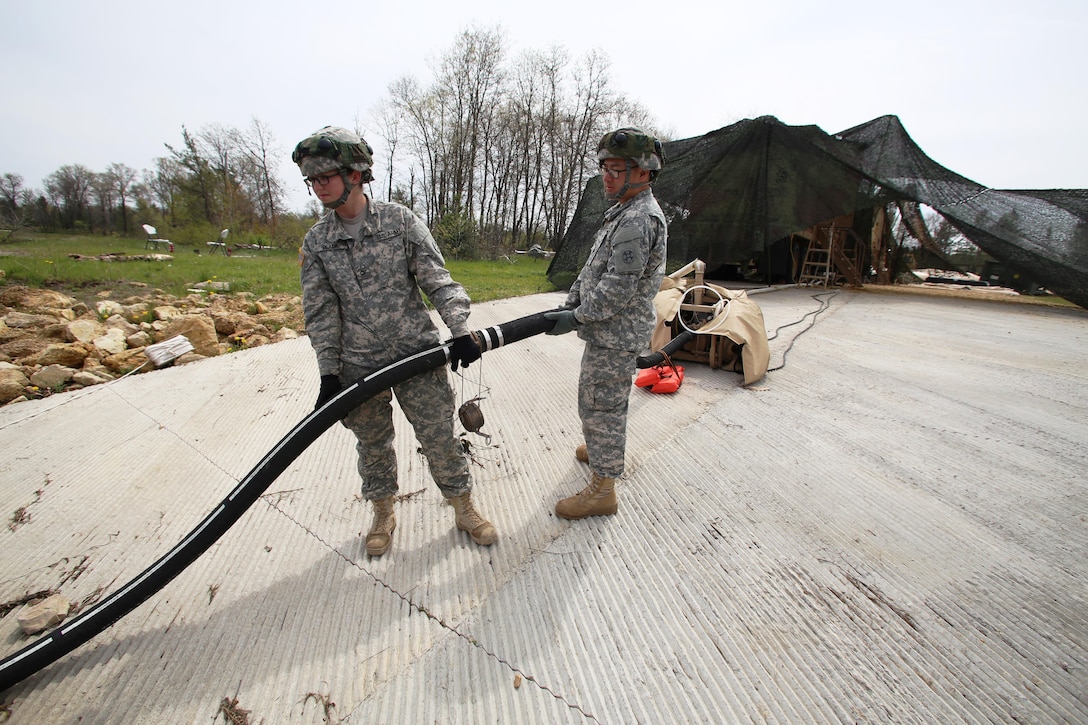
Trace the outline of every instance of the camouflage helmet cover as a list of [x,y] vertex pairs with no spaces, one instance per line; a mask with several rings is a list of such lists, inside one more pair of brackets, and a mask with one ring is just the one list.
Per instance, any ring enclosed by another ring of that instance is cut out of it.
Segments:
[[665,155],[660,141],[640,129],[632,127],[626,127],[603,135],[598,147],[597,159],[601,161],[611,158],[629,160],[647,171],[658,172],[665,166]]
[[367,142],[359,135],[340,127],[325,126],[298,143],[292,154],[292,161],[298,165],[303,175],[308,177],[344,168],[357,170],[363,172],[364,180],[370,180],[373,155],[373,151]]

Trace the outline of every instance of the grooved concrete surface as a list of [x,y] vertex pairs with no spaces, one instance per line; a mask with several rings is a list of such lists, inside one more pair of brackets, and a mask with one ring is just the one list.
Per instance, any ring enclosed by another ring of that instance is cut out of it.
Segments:
[[[322,435],[206,555],[139,608],[74,652],[0,695],[11,723],[207,723],[245,716],[250,723],[682,723],[694,722],[1055,723],[1088,721],[1088,313],[1077,310],[863,292],[790,289],[756,295],[771,333],[772,366],[786,365],[746,389],[735,374],[686,363],[686,383],[673,397],[632,392],[627,466],[617,516],[571,523],[553,516],[554,501],[582,487],[588,470],[571,455],[580,438],[575,396],[580,340],[541,336],[489,353],[454,384],[462,401],[482,394],[488,439],[470,434],[478,506],[500,529],[500,542],[482,550],[456,529],[403,418],[397,417],[402,495],[391,553],[368,560],[360,541],[371,516],[357,495],[353,438],[339,425]],[[0,603],[50,587],[79,603],[123,585],[181,539],[312,406],[318,384],[311,348],[301,339],[123,379],[118,383],[0,409]],[[475,306],[472,325],[479,328],[556,306],[563,295],[545,294]],[[12,613],[0,620],[0,655],[26,644]]]

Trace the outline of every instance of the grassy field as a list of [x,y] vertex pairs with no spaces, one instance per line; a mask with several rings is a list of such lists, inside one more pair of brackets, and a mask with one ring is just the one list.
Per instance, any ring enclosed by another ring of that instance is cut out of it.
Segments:
[[[85,301],[106,288],[121,294],[129,287],[136,291],[147,286],[182,298],[196,282],[229,282],[231,292],[248,292],[258,296],[281,293],[300,294],[298,255],[296,250],[236,250],[229,256],[190,246],[176,245],[174,252],[145,249],[143,240],[94,236],[39,234],[20,234],[18,240],[0,245],[0,269],[5,283],[62,290]],[[548,261],[515,254],[509,261],[452,261],[447,265],[455,279],[464,285],[473,301],[478,302],[556,290],[546,277]],[[101,255],[138,256],[163,253],[167,258],[153,260],[103,261]]]
[[[140,256],[157,252],[144,248],[144,240],[107,237],[20,233],[18,241],[0,244],[0,282],[61,290],[92,306],[98,292],[109,289],[115,299],[144,293],[151,287],[182,298],[194,284],[208,281],[229,283],[231,292],[249,292],[259,297],[271,294],[300,294],[297,250],[237,250],[230,257],[191,246],[177,245],[174,253],[164,260],[101,261],[96,257],[107,254]],[[546,276],[548,261],[514,254],[509,260],[487,261],[450,261],[447,265],[455,279],[464,285],[475,303],[556,290]],[[868,292],[923,294],[993,300],[998,302],[1076,307],[1056,296],[997,296],[982,292],[907,285],[883,286],[865,285]]]

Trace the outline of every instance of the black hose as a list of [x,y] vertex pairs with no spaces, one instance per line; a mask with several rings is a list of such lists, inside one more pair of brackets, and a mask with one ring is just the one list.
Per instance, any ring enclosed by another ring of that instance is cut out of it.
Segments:
[[695,333],[688,330],[684,330],[671,339],[662,349],[656,352],[640,356],[636,358],[636,364],[637,368],[642,369],[650,368],[665,362],[666,356],[670,356],[680,349],[689,342],[695,338]]
[[[210,514],[178,544],[134,579],[82,614],[0,661],[0,693],[45,667],[98,634],[152,596],[190,565],[227,531],[289,465],[326,430],[356,407],[380,392],[448,362],[451,341],[403,358],[353,383],[308,415],[277,443]],[[537,313],[474,332],[482,353],[550,330],[556,323]]]

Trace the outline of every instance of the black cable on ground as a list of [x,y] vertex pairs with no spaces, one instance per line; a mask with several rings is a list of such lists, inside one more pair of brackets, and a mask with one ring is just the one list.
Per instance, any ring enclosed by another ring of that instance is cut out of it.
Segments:
[[[768,339],[768,341],[776,339],[781,330],[804,322],[806,318],[811,318],[808,325],[792,339],[786,349],[782,354],[782,361],[780,365],[766,369],[768,373],[783,369],[786,364],[786,357],[796,341],[814,326],[818,316],[830,308],[830,300],[840,292],[836,291],[824,292],[810,296],[820,304],[816,310],[807,313],[797,320],[778,327]],[[825,300],[820,298],[826,296]]]

